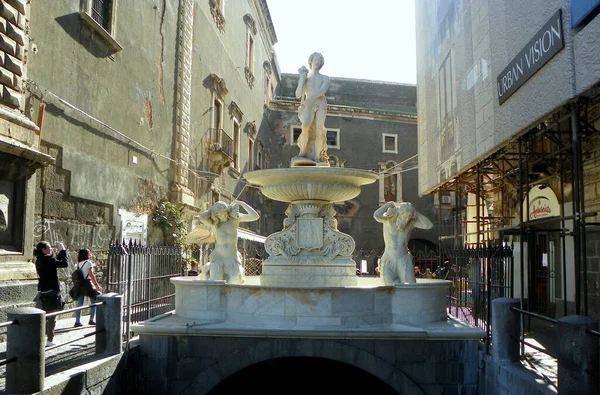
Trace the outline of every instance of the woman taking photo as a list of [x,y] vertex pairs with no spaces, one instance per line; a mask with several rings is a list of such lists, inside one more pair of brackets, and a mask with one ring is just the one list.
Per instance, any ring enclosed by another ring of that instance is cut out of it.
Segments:
[[[100,294],[104,289],[98,284],[97,279],[93,271],[93,264],[91,260],[93,255],[89,249],[81,249],[78,254],[78,262],[77,267],[82,273],[81,277],[84,281],[79,288],[78,297],[77,295],[78,306],[83,306],[85,297],[89,297],[91,305],[96,302],[96,296]],[[93,306],[90,309],[90,316],[89,325],[96,325],[94,320],[97,307]],[[81,327],[81,310],[75,311],[76,317],[74,327]]]
[[[36,269],[39,277],[38,283],[39,299],[36,307],[43,309],[47,313],[62,310],[64,305],[61,295],[57,269],[68,267],[68,256],[64,245],[59,243],[60,250],[55,259],[53,255],[53,249],[49,242],[43,241],[38,243],[34,252]],[[52,317],[47,319],[46,325],[47,347],[54,345],[53,341],[56,322],[56,317]]]

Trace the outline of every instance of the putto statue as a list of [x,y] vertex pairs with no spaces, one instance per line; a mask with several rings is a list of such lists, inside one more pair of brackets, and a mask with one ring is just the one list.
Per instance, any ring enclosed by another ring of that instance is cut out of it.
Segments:
[[[208,273],[208,280],[225,280],[229,283],[240,284],[244,282],[241,254],[237,250],[238,226],[240,222],[251,222],[259,219],[259,214],[250,206],[244,202],[235,200],[230,205],[222,201],[215,202],[212,207],[199,215],[199,218],[201,222],[213,228],[216,240],[214,249],[210,255],[208,264],[202,268],[204,279]],[[240,213],[239,207],[244,209],[246,213]]]
[[299,70],[299,80],[296,92],[296,98],[300,98],[301,102],[298,111],[298,115],[302,125],[302,131],[297,143],[300,149],[299,155],[291,159],[292,166],[304,165],[329,166],[328,160],[325,123],[327,107],[326,93],[329,87],[329,77],[323,75],[319,72],[324,64],[324,57],[319,53],[312,53],[308,60],[310,71],[303,65]]
[[408,249],[408,243],[412,229],[416,227],[422,229],[431,229],[434,225],[428,218],[417,212],[412,204],[408,202],[399,203],[391,202],[387,202],[373,213],[375,220],[383,224],[383,233],[385,245],[384,253],[381,258],[379,270],[384,284],[388,285],[412,283],[416,283],[414,272],[412,256]]

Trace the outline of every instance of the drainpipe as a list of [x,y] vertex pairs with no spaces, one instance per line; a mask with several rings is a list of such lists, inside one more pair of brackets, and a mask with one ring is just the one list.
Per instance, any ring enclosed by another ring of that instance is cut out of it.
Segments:
[[[572,151],[573,158],[572,163],[573,181],[573,197],[574,227],[573,231],[574,235],[574,256],[575,260],[574,264],[575,278],[575,294],[576,314],[581,315],[581,278],[582,274],[581,271],[582,265],[585,271],[586,264],[582,260],[585,255],[584,251],[585,247],[582,243],[581,233],[582,221],[581,188],[582,188],[580,163],[581,159],[581,152],[579,126],[579,106],[577,101],[573,101],[570,106],[571,113]],[[587,292],[586,282],[584,276],[584,296]],[[587,302],[584,310],[587,310]]]

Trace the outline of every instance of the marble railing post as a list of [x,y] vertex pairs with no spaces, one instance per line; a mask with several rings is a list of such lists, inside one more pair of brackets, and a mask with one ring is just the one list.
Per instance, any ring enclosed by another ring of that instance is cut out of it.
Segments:
[[510,310],[510,307],[519,307],[519,300],[508,298],[499,298],[492,301],[492,346],[491,350],[493,359],[497,361],[514,362],[519,361],[520,352],[519,349],[519,314]]
[[100,332],[96,334],[96,353],[101,353],[106,352],[110,355],[114,355],[122,353],[122,337],[123,329],[122,306],[122,296],[115,293],[110,293],[98,296],[97,300],[104,303],[98,307],[97,314],[97,320],[96,329]]
[[7,327],[7,344],[6,359],[10,360],[16,357],[16,361],[6,364],[6,392],[12,394],[36,393],[44,389],[45,367],[45,353],[44,349],[46,318],[46,313],[42,310],[31,307],[21,307],[8,312],[8,321],[14,321],[18,323]]
[[598,330],[598,321],[589,317],[574,315],[560,318],[558,326],[559,342],[558,367],[558,394],[571,394],[586,395],[597,394],[599,362],[599,338],[586,332],[587,329]]

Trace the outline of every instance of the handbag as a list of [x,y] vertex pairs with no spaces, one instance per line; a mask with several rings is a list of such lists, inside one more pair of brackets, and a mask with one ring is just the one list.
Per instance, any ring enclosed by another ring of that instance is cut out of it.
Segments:
[[53,290],[45,293],[40,291],[40,300],[42,309],[48,312],[58,311],[63,309],[65,304],[62,298],[61,292],[57,290]]

